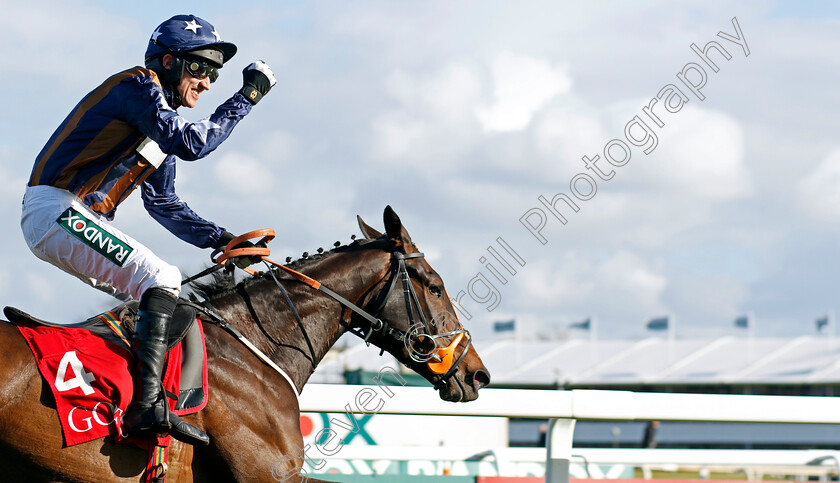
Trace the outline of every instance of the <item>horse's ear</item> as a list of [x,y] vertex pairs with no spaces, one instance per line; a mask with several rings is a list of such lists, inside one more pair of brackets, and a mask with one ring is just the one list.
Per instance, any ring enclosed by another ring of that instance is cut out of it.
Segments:
[[379,232],[365,223],[361,217],[357,215],[357,221],[360,229],[364,237],[368,239],[376,239],[382,236],[382,233]]
[[385,209],[383,216],[386,232],[388,238],[404,245],[405,246],[409,246],[413,244],[410,237],[401,222],[399,217],[389,204]]

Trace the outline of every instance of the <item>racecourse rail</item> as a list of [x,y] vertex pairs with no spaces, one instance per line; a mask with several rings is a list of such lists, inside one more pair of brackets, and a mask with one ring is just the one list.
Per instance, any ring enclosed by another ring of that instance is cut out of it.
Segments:
[[320,384],[306,385],[301,395],[300,406],[303,412],[343,412],[387,414],[476,416],[550,419],[546,456],[546,482],[568,482],[574,428],[576,420],[734,422],[840,424],[840,398],[826,397],[698,394],[674,393],[643,393],[626,391],[576,390],[482,389],[478,399],[468,403],[452,403],[440,400],[436,391],[426,387],[375,386]]

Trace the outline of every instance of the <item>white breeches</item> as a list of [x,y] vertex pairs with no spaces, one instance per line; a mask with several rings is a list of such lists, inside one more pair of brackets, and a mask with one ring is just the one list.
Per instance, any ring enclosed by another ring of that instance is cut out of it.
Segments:
[[69,191],[49,186],[27,187],[23,202],[21,225],[25,240],[30,249],[36,256],[77,277],[87,284],[123,300],[131,298],[138,300],[147,289],[154,287],[165,289],[178,296],[180,289],[181,274],[178,268],[163,261],[146,247],[117,229],[104,218],[92,211]]

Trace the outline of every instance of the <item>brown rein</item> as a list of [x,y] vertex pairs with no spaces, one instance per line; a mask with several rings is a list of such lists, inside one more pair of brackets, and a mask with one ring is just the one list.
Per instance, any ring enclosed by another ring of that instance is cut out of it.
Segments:
[[[224,251],[215,259],[211,258],[217,265],[185,281],[190,281],[222,267],[233,258],[257,256],[263,261],[280,269],[312,288],[324,293],[365,319],[370,325],[370,331],[364,339],[366,343],[373,332],[385,329],[394,330],[376,316],[370,314],[342,296],[308,276],[268,258],[270,251],[265,245],[276,237],[273,229],[268,228],[248,232],[234,238],[224,247]],[[468,330],[463,329],[441,335],[454,335],[455,341],[443,348],[437,347],[437,336],[431,336],[437,348],[429,354],[429,360],[416,362],[426,362],[432,372],[440,376],[435,385],[440,384],[452,376],[465,355],[471,342]],[[395,252],[394,257],[398,260],[399,268],[404,284],[408,284],[405,288],[406,306],[410,320],[413,326],[412,301],[416,306],[423,324],[429,330],[428,324],[424,317],[413,289],[410,285],[404,263],[405,259],[425,257],[421,252],[407,254]],[[285,290],[271,271],[269,271],[285,298],[302,330],[311,354],[313,367],[316,365],[315,354],[302,322]],[[467,348],[456,358],[454,352],[466,333],[467,339]],[[253,247],[235,248],[240,243],[262,237]],[[393,289],[398,274],[396,272],[385,299]],[[245,266],[244,271],[253,276],[257,271]],[[403,334],[403,338],[410,336],[408,332]]]

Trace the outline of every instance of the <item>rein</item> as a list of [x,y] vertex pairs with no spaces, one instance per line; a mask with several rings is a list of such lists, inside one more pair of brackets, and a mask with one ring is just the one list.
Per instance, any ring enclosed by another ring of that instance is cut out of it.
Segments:
[[[471,346],[471,338],[468,331],[460,325],[454,330],[439,334],[432,334],[431,326],[421,308],[419,300],[411,282],[405,263],[405,259],[424,258],[424,254],[420,252],[406,254],[396,251],[392,252],[392,262],[396,260],[396,265],[393,269],[388,289],[380,300],[374,316],[339,294],[308,276],[268,258],[270,250],[264,245],[275,237],[272,229],[264,229],[246,233],[235,238],[228,243],[219,257],[213,259],[217,252],[210,256],[217,265],[187,279],[183,283],[187,283],[229,265],[228,261],[233,258],[245,256],[258,256],[266,264],[273,279],[289,305],[303,334],[310,351],[312,367],[316,366],[316,357],[310,340],[301,319],[288,294],[270,268],[269,263],[308,286],[327,295],[368,322],[369,326],[366,334],[363,328],[349,331],[364,340],[370,346],[369,340],[373,333],[379,331],[399,342],[406,344],[413,340],[430,339],[435,348],[421,355],[408,346],[410,356],[415,362],[425,363],[434,374],[443,375],[432,383],[435,388],[442,386],[455,372]],[[402,282],[405,302],[409,323],[409,330],[404,332],[395,328],[379,317],[396,286],[398,275]],[[259,356],[263,361],[270,360],[239,333],[236,337]],[[233,248],[241,243],[257,237],[262,237],[255,247],[241,248]],[[468,344],[455,360],[453,353],[466,335]],[[455,336],[453,342],[441,348],[439,343],[443,338]],[[418,313],[421,325],[415,323],[414,312],[415,308]],[[256,271],[247,267],[242,269],[251,275],[256,275]],[[270,365],[289,379],[287,375],[272,362]],[[425,333],[419,333],[420,329],[425,329]]]
[[191,293],[189,301],[183,302],[207,317],[206,321],[213,323],[226,331],[239,341],[262,361],[281,375],[289,384],[299,404],[300,395],[298,390],[291,378],[283,369],[278,366],[263,352],[252,343],[237,329],[226,322],[222,316],[216,312],[214,308],[208,304],[197,300]]

